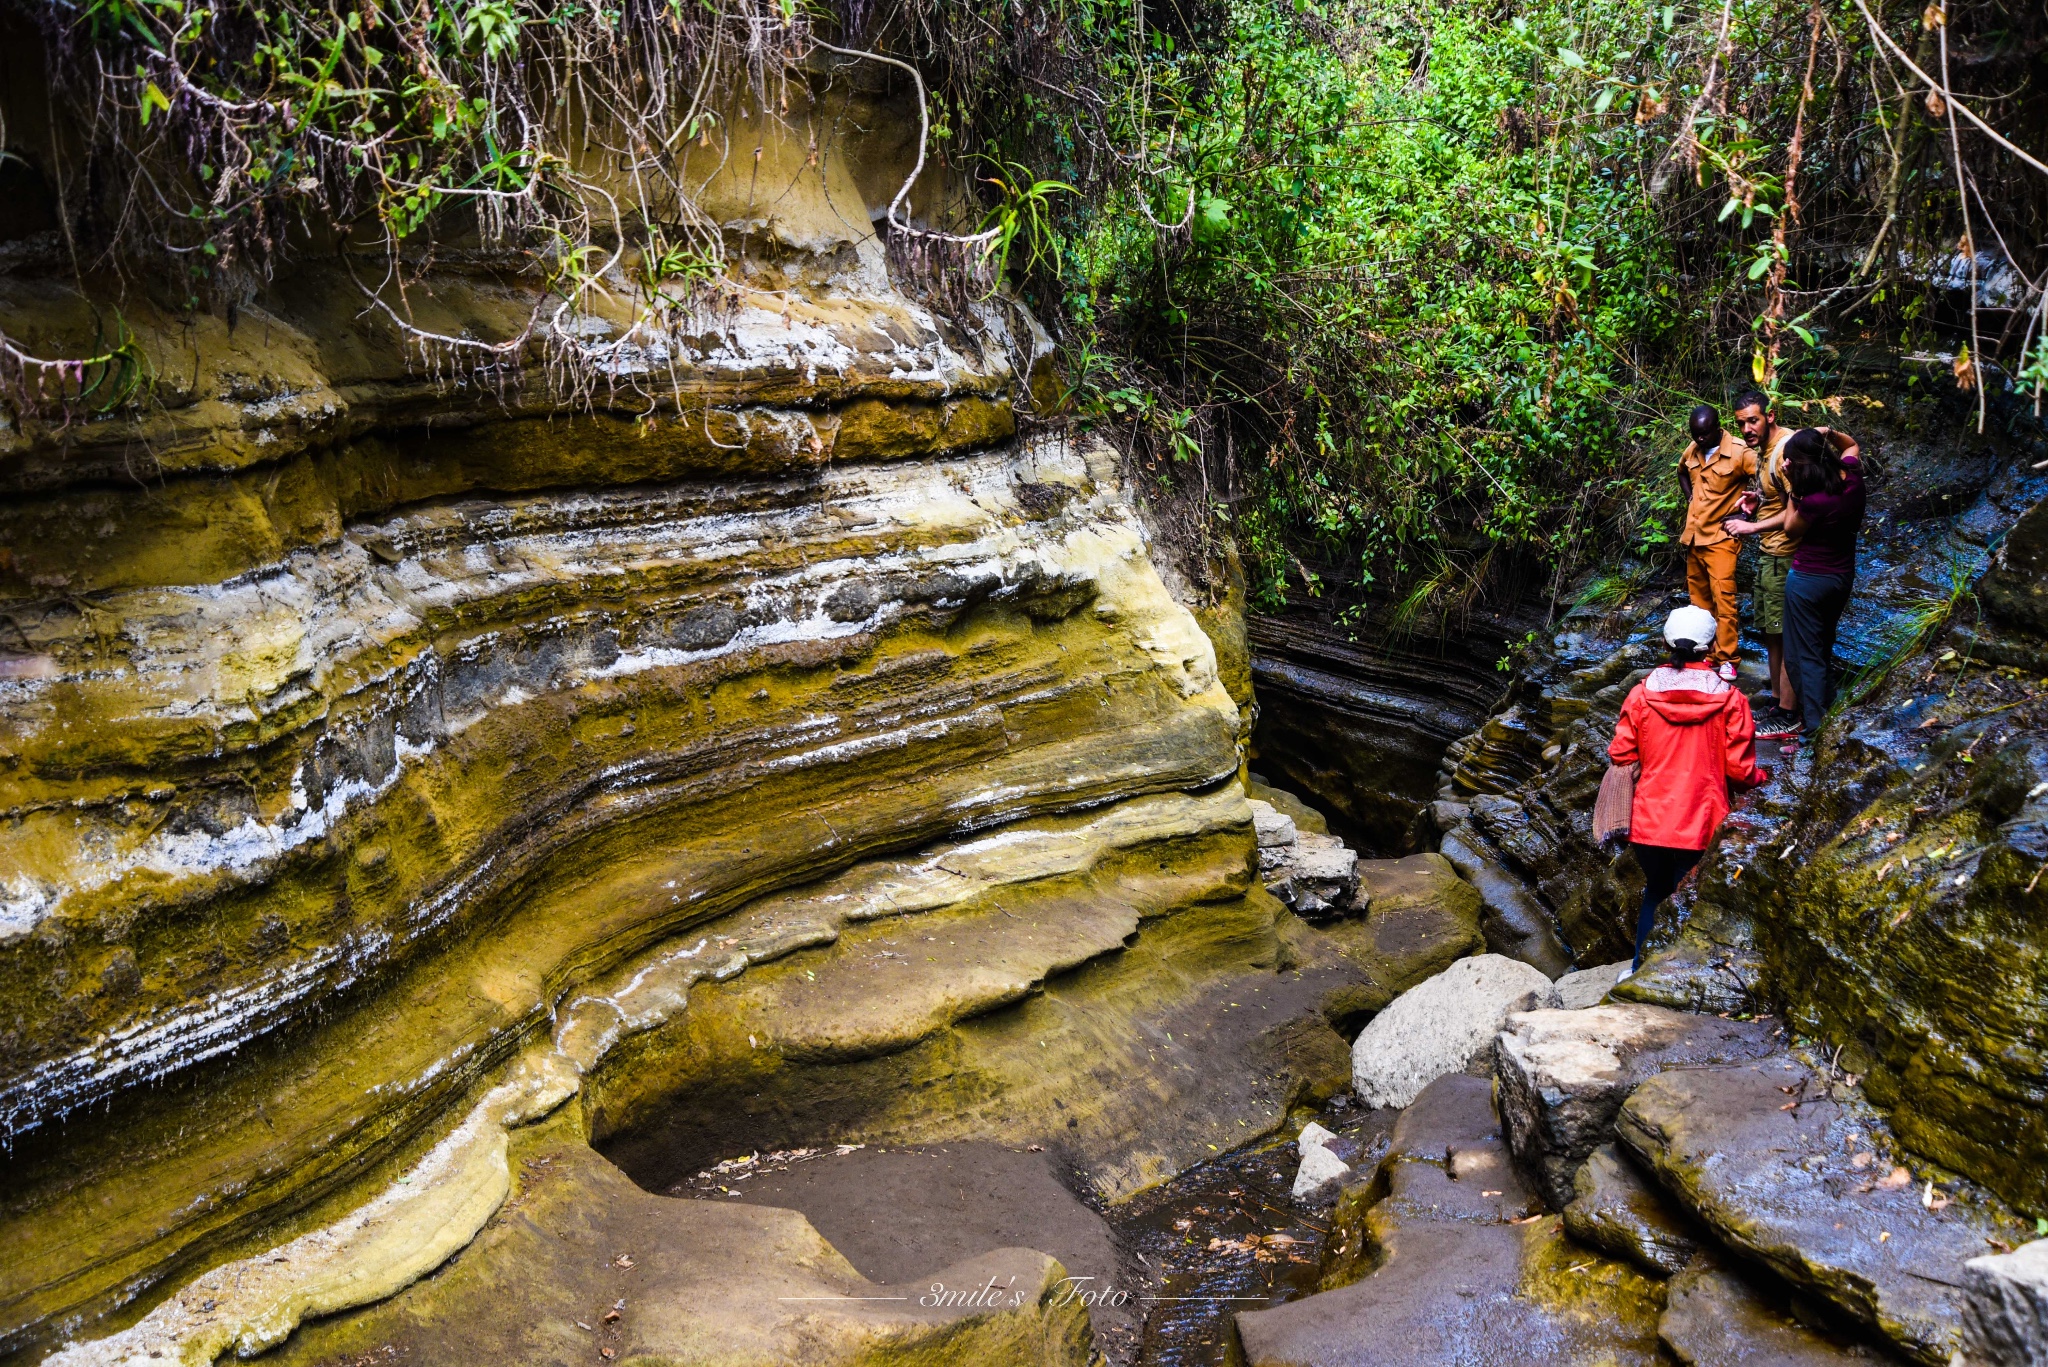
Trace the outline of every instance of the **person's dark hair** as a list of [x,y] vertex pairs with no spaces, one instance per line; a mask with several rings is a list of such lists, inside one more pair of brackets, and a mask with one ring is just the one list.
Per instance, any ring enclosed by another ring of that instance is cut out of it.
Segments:
[[1768,415],[1772,410],[1771,402],[1766,395],[1754,389],[1748,389],[1736,394],[1731,407],[1731,412],[1739,412],[1746,407],[1755,406]]
[[1683,666],[1697,663],[1705,657],[1711,648],[1712,642],[1695,645],[1688,643],[1671,643],[1667,645],[1670,662],[1675,665]]
[[1816,428],[1801,428],[1789,438],[1785,446],[1786,470],[1793,493],[1802,498],[1818,493],[1839,494],[1845,486],[1839,454],[1830,440]]
[[1720,441],[1722,428],[1718,413],[1711,405],[1700,405],[1691,412],[1689,425],[1691,434],[1703,451]]

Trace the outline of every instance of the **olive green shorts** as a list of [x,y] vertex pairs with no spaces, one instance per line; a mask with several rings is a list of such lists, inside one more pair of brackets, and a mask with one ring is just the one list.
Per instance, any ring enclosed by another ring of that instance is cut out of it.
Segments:
[[1760,555],[1760,564],[1752,595],[1753,626],[1761,634],[1782,634],[1784,630],[1786,582],[1790,572],[1792,556]]

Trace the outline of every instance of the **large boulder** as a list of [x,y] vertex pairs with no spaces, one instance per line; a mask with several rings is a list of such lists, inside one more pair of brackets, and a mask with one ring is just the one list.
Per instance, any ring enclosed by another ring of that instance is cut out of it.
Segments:
[[1529,964],[1493,953],[1462,960],[1403,994],[1369,1023],[1353,1045],[1353,1080],[1358,1096],[1369,1106],[1407,1107],[1432,1080],[1461,1070],[1485,1047],[1509,1013],[1543,1005],[1551,999],[1551,980]]
[[1683,1205],[1722,1242],[1881,1336],[1911,1359],[1941,1367],[1964,1349],[1965,1264],[1988,1248],[2019,1243],[2026,1228],[1987,1194],[1954,1180],[1938,1185],[1902,1166],[1880,1113],[1802,1062],[1785,1056],[1747,1063],[1668,1070],[1642,1083],[1622,1108],[1617,1125],[1621,1139]]
[[1576,1173],[1574,1198],[1562,1211],[1566,1232],[1589,1246],[1631,1262],[1654,1277],[1670,1277],[1685,1267],[1701,1246],[1702,1232],[1681,1212],[1673,1209],[1669,1202],[1613,1144],[1598,1147]]
[[2048,1239],[2034,1241],[2008,1253],[1978,1257],[1965,1264],[1965,1280],[1969,1290],[1965,1308],[1965,1329],[1972,1353],[1986,1362],[2041,1367],[2048,1362]]
[[1517,1367],[1602,1363],[1623,1367],[1657,1363],[1658,1285],[1627,1266],[1589,1253],[1566,1238],[1557,1217],[1527,1214],[1533,1199],[1506,1154],[1485,1079],[1454,1074],[1431,1083],[1399,1120],[1377,1185],[1349,1192],[1338,1207],[1321,1292],[1271,1309],[1238,1314],[1235,1321],[1245,1361],[1253,1367],[1458,1367],[1468,1364],[1512,1364]]
[[1762,1057],[1774,1050],[1771,1023],[1731,1021],[1638,1004],[1620,1004],[1573,1010],[1545,1010],[1511,1015],[1495,1043],[1495,1070],[1500,1083],[1500,1106],[1512,1148],[1533,1174],[1539,1190],[1556,1209],[1573,1200],[1575,1174],[1597,1147],[1613,1139],[1615,1115],[1640,1080],[1673,1064],[1722,1063]]

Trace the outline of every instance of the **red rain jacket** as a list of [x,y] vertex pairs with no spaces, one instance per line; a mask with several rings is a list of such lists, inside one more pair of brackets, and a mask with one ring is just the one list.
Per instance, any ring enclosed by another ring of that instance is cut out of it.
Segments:
[[1710,663],[1687,666],[1661,666],[1629,692],[1607,753],[1614,764],[1641,763],[1633,800],[1629,838],[1633,843],[1688,850],[1704,850],[1730,808],[1729,784],[1754,788],[1768,777],[1754,762],[1754,723],[1746,695],[1718,676]]

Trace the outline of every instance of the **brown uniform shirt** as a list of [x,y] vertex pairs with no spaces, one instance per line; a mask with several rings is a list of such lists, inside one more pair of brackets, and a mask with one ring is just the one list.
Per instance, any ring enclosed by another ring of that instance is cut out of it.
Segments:
[[[1766,520],[1784,511],[1792,495],[1785,460],[1785,445],[1796,430],[1778,426],[1769,442],[1768,452],[1761,464],[1760,483],[1763,497],[1755,520]],[[1759,547],[1764,553],[1779,557],[1788,556],[1798,547],[1799,539],[1781,527],[1758,535]]]
[[1708,546],[1732,539],[1720,524],[1726,519],[1740,514],[1740,496],[1759,469],[1755,452],[1734,433],[1724,430],[1719,447],[1709,456],[1703,457],[1695,443],[1689,443],[1681,459],[1681,468],[1689,478],[1692,492],[1680,544],[1688,546]]

